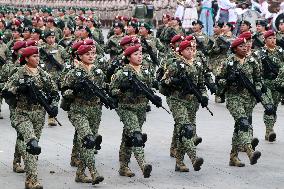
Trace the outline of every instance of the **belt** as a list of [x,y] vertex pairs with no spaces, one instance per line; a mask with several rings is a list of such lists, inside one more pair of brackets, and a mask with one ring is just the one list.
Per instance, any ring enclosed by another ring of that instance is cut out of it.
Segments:
[[21,104],[17,104],[16,108],[14,109],[19,110],[25,110],[30,111],[41,110],[45,109],[40,105],[39,104],[37,105],[33,105]]
[[92,99],[94,100],[89,101],[79,98],[75,98],[74,101],[74,103],[81,105],[85,105],[90,106],[97,105],[101,102],[100,101],[98,98]]

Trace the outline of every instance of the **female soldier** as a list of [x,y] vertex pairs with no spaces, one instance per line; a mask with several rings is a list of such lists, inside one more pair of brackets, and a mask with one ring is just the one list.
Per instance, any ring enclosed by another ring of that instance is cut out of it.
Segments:
[[223,65],[221,72],[219,76],[218,83],[222,90],[226,88],[226,106],[230,113],[233,117],[235,121],[233,137],[232,138],[232,148],[230,156],[230,160],[229,165],[232,166],[242,167],[246,165],[240,161],[238,157],[238,152],[242,151],[246,152],[250,160],[250,164],[256,164],[261,155],[260,151],[254,151],[251,144],[252,138],[251,130],[252,124],[252,112],[254,107],[256,103],[256,98],[242,85],[241,75],[249,79],[250,82],[254,84],[258,93],[262,94],[261,90],[262,88],[261,78],[261,74],[259,65],[253,57],[247,55],[247,47],[245,38],[238,38],[233,41],[231,45],[231,49],[234,54],[226,60]]
[[[151,77],[150,73],[148,69],[144,69],[141,65],[142,61],[142,54],[140,45],[134,45],[136,46],[131,46],[124,50],[124,54],[127,64],[123,68],[119,70],[113,75],[110,88],[113,95],[117,97],[118,101],[118,107],[117,112],[120,118],[124,125],[122,136],[122,141],[120,147],[119,155],[120,167],[119,174],[122,176],[133,177],[135,174],[129,169],[128,164],[129,164],[132,152],[133,152],[136,159],[142,171],[145,179],[149,177],[152,170],[152,166],[150,164],[146,164],[144,157],[144,149],[145,143],[147,139],[147,135],[142,133],[142,126],[146,119],[146,109],[148,101],[146,97],[133,87],[131,83],[131,78],[135,77],[144,82],[149,86],[151,82]],[[157,98],[161,99],[157,95]]]
[[44,96],[49,96],[49,98],[45,99],[49,105],[49,115],[52,117],[56,117],[58,113],[57,105],[59,100],[59,95],[55,84],[49,75],[38,66],[39,60],[38,48],[34,46],[21,49],[21,57],[20,62],[25,65],[19,68],[17,72],[10,77],[8,81],[4,86],[3,93],[10,106],[13,106],[14,112],[11,122],[15,127],[21,139],[25,145],[22,145],[20,150],[24,157],[26,176],[25,188],[30,189],[39,189],[43,188],[38,181],[37,174],[37,157],[41,152],[41,148],[38,144],[44,124],[46,112],[42,104],[37,99],[38,94],[33,93],[36,91]]
[[185,40],[181,42],[178,48],[176,49],[179,54],[167,67],[164,75],[162,79],[161,84],[168,92],[167,97],[167,102],[170,108],[174,118],[176,134],[177,134],[176,139],[177,147],[175,156],[176,158],[176,165],[175,170],[182,172],[188,172],[189,170],[183,162],[184,156],[186,152],[192,162],[195,171],[199,171],[201,166],[203,163],[203,158],[196,158],[196,149],[194,144],[194,140],[196,133],[196,113],[199,108],[199,103],[197,97],[193,93],[191,87],[194,85],[196,89],[200,92],[201,97],[200,101],[202,107],[206,107],[208,104],[208,99],[205,86],[204,85],[204,78],[202,70],[202,64],[195,61],[194,56],[194,50],[190,41]]
[[[94,153],[95,149],[99,150],[102,139],[97,130],[99,124],[100,124],[102,112],[102,106],[99,99],[91,94],[89,90],[85,81],[96,85],[100,88],[104,87],[104,76],[102,70],[97,68],[97,65],[93,64],[95,59],[96,53],[95,49],[90,45],[81,45],[77,51],[77,58],[79,61],[77,65],[67,73],[62,83],[62,94],[65,99],[69,99],[72,103],[68,112],[68,116],[77,133],[77,140],[79,143],[80,162],[79,162],[75,180],[77,182],[97,184],[103,181],[104,177],[100,176],[95,166],[94,157]],[[90,179],[84,174],[86,167],[89,169],[92,179]]]

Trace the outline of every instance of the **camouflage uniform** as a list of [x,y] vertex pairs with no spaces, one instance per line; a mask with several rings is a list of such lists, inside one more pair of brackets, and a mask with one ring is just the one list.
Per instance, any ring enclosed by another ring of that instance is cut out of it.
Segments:
[[105,48],[105,52],[106,54],[110,54],[110,58],[111,60],[115,58],[122,53],[122,49],[119,43],[120,43],[120,41],[124,36],[123,32],[121,35],[115,35],[111,36],[106,44]]
[[[233,137],[232,138],[232,148],[230,156],[230,165],[241,167],[245,165],[239,161],[238,156],[238,152],[245,151],[250,159],[252,164],[257,162],[253,162],[256,155],[252,147],[251,143],[253,131],[252,128],[252,111],[256,104],[256,100],[254,96],[246,89],[242,86],[239,85],[238,79],[230,80],[229,79],[234,74],[233,69],[238,69],[242,71],[246,76],[256,87],[256,91],[261,91],[262,87],[261,78],[261,71],[259,65],[253,57],[247,57],[243,60],[244,62],[240,64],[240,60],[235,57],[237,56],[231,56],[224,62],[219,76],[218,83],[220,87],[220,90],[224,90],[226,93],[226,106],[230,113],[233,117],[235,121]],[[260,156],[260,152],[256,153]]]
[[172,37],[178,34],[183,35],[185,34],[185,32],[183,28],[179,26],[180,27],[172,27],[168,26],[170,27],[166,27],[162,32],[160,36],[160,39],[163,44],[168,47],[169,47]]
[[131,65],[127,64],[123,68],[119,70],[113,75],[110,87],[113,96],[117,97],[118,101],[118,107],[117,112],[120,118],[120,121],[124,124],[122,136],[122,141],[120,147],[119,155],[120,167],[120,172],[119,170],[121,176],[134,176],[134,173],[131,172],[128,166],[131,157],[132,151],[145,177],[149,177],[151,175],[145,175],[148,170],[152,165],[146,164],[144,154],[144,150],[143,146],[146,141],[147,140],[143,139],[143,144],[139,145],[135,144],[134,140],[137,139],[136,136],[142,136],[142,128],[143,124],[146,120],[146,107],[149,100],[143,95],[138,93],[131,89],[122,89],[122,87],[125,83],[129,83],[128,78],[134,75],[141,81],[149,86],[151,83],[151,78],[149,72],[149,70],[142,67],[140,73],[138,73],[133,69]]
[[[104,75],[101,69],[99,69],[96,64],[88,72],[84,65],[80,62],[75,68],[70,70],[66,75],[62,83],[62,97],[71,102],[70,109],[68,112],[68,116],[77,133],[77,143],[79,148],[80,160],[76,174],[76,182],[91,182],[96,185],[99,180],[97,179],[104,179],[99,174],[95,166],[95,160],[94,158],[95,150],[94,146],[87,145],[89,138],[99,140],[100,136],[98,134],[99,125],[101,120],[102,110],[102,105],[97,97],[91,97],[82,90],[78,91],[78,87],[73,87],[78,84],[80,78],[82,77],[87,78],[96,84],[100,88],[104,88]],[[91,174],[92,179],[91,181],[86,178],[85,171],[86,167],[88,168]],[[96,146],[97,150],[99,148]]]
[[99,28],[93,27],[95,28],[90,28],[92,35],[93,39],[97,42],[100,44],[98,45],[104,45],[104,37],[101,29]]
[[[162,79],[162,87],[166,88],[165,91],[167,91],[167,102],[173,115],[175,123],[174,134],[178,135],[177,136],[172,137],[176,139],[177,148],[175,156],[176,158],[176,171],[188,172],[188,169],[183,162],[185,153],[187,154],[191,160],[195,170],[199,170],[202,163],[204,159],[196,157],[196,150],[194,142],[195,138],[197,137],[196,132],[196,113],[199,108],[199,103],[196,97],[188,91],[184,91],[182,86],[180,86],[184,84],[180,81],[172,82],[177,78],[183,74],[191,78],[194,84],[196,84],[201,91],[203,97],[208,99],[204,82],[203,68],[201,63],[196,61],[190,62],[184,59],[179,56],[170,60],[166,68],[165,73]],[[184,134],[189,132],[192,134]],[[199,169],[197,168],[199,165]]]
[[[284,52],[282,48],[277,46],[274,50],[269,50],[267,47],[263,47],[259,50],[255,52],[256,57],[260,60],[260,65],[262,68],[262,76],[264,81],[264,85],[268,88],[268,90],[265,97],[269,98],[277,110],[278,104],[280,103],[281,99],[281,94],[277,91],[276,84],[276,80],[275,80],[278,74],[279,69],[281,69],[284,65]],[[273,128],[277,118],[277,115],[268,115],[264,112],[264,121],[266,128],[266,130],[265,139],[270,141],[269,136],[269,135],[273,134],[274,135],[275,134]],[[266,56],[271,60],[272,64],[271,66],[275,68],[277,73],[272,73],[262,59]]]
[[4,53],[8,51],[6,51],[7,47],[6,45],[2,40],[0,43],[0,58],[2,59],[0,62],[0,119],[3,119],[3,117],[1,113],[1,107],[3,99],[2,98],[1,91],[4,86],[4,82],[1,76],[2,71],[3,73],[3,68],[6,63],[7,65],[7,62],[2,62],[2,60],[7,60],[6,59],[6,54]]
[[30,152],[28,150],[31,146],[31,141],[39,141],[44,123],[46,113],[43,107],[40,104],[30,101],[35,99],[30,99],[27,95],[23,95],[20,91],[20,87],[22,83],[28,80],[32,80],[37,87],[46,93],[51,95],[51,106],[56,107],[59,100],[59,96],[56,85],[50,77],[46,72],[39,68],[38,69],[38,73],[34,74],[30,72],[26,66],[19,68],[17,72],[10,77],[8,81],[5,85],[3,91],[10,94],[8,98],[11,103],[8,105],[13,106],[14,112],[11,118],[12,126],[14,126],[18,134],[18,139],[22,140],[19,151],[23,156],[24,161],[25,165],[26,177],[26,188],[35,184],[39,185],[37,177],[37,155],[40,153]]

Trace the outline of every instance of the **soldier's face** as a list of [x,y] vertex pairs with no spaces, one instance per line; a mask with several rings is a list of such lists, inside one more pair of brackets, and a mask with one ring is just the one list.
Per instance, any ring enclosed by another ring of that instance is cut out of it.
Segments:
[[247,52],[250,52],[252,48],[252,40],[247,40],[246,44],[247,48]]
[[48,27],[52,27],[53,26],[53,22],[47,22],[46,25]]
[[37,41],[38,39],[39,41],[40,35],[37,33],[31,33],[31,37],[32,39]]
[[127,29],[127,34],[135,34],[135,28],[132,26],[128,26]]
[[140,27],[139,30],[139,34],[143,36],[146,36],[148,34],[148,30],[144,27]]
[[189,47],[185,48],[182,52],[181,50],[181,55],[188,60],[192,59],[193,58],[194,50],[192,47]]
[[88,51],[88,52],[84,54],[79,56],[81,60],[84,64],[93,64],[96,56],[95,50],[92,50]]
[[201,26],[198,24],[196,24],[192,26],[192,30],[195,32],[200,32],[201,30]]
[[245,57],[247,54],[247,47],[246,43],[243,43],[241,44],[235,48],[236,55],[240,57]]
[[265,27],[261,25],[257,25],[256,27],[256,31],[259,32],[264,32],[265,31]]
[[270,48],[275,48],[276,44],[276,36],[271,36],[267,38],[266,37],[265,42],[266,46]]
[[93,22],[89,21],[87,21],[86,24],[89,28],[93,27]]
[[129,59],[131,64],[135,66],[140,65],[141,65],[142,61],[142,51],[139,50],[131,54]]
[[248,28],[250,27],[245,24],[241,24],[240,31],[243,32],[249,31],[250,28]]
[[114,28],[114,32],[116,35],[120,35],[122,32],[121,28],[120,27],[116,27]]
[[68,27],[64,27],[63,31],[64,35],[70,35],[71,33],[70,29]]
[[162,20],[163,24],[168,24],[169,20],[167,17],[163,17]]
[[284,32],[284,23],[280,23],[279,26],[279,30],[282,32]]
[[34,54],[24,59],[27,61],[27,66],[32,68],[36,68],[38,66],[39,62],[39,54]]
[[31,36],[30,32],[28,31],[26,31],[22,34],[24,39],[29,39]]
[[55,36],[48,36],[46,39],[47,44],[51,45],[55,43]]
[[220,27],[216,25],[213,29],[214,33],[216,34],[220,34],[221,32],[221,28]]
[[45,23],[44,22],[43,20],[39,20],[37,23],[38,28],[39,27],[43,27]]
[[229,26],[225,25],[224,25],[222,29],[224,33],[226,33],[232,30],[231,29]]
[[20,37],[20,33],[17,31],[13,31],[12,34],[13,38],[19,38]]

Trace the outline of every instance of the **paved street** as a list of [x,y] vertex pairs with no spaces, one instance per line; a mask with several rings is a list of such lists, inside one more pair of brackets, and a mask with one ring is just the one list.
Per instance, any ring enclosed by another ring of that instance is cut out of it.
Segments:
[[[130,167],[137,175],[133,178],[127,178],[118,176],[118,153],[122,129],[122,124],[115,112],[104,109],[100,130],[103,137],[102,149],[96,157],[96,164],[101,174],[105,176],[105,181],[96,188],[150,188],[155,189],[159,188],[163,189],[167,188],[171,189],[176,188],[232,188],[236,189],[253,188],[274,189],[283,187],[284,179],[283,151],[284,143],[284,130],[281,124],[284,120],[284,109],[282,105],[279,109],[278,120],[276,126],[276,130],[278,139],[276,143],[270,144],[264,140],[264,125],[262,121],[262,107],[258,105],[255,109],[253,117],[253,123],[255,136],[259,136],[260,142],[258,149],[263,153],[257,165],[251,166],[245,154],[241,154],[240,158],[246,163],[246,167],[242,168],[228,167],[231,138],[233,129],[233,121],[223,104],[215,104],[211,95],[209,106],[215,114],[212,118],[209,113],[203,109],[199,111],[197,120],[198,134],[203,137],[203,143],[197,147],[198,155],[203,157],[205,161],[204,165],[199,173],[194,171],[187,157],[186,163],[190,168],[190,173],[178,173],[174,171],[175,160],[169,157],[169,150],[171,134],[173,129],[173,118],[163,110],[152,107],[152,112],[147,114],[147,121],[144,126],[144,130],[148,135],[149,140],[147,141],[145,151],[147,161],[153,165],[153,169],[152,176],[148,179],[144,179],[134,158],[131,161]],[[44,187],[48,189],[87,188],[94,187],[89,184],[78,184],[74,182],[76,168],[72,168],[69,164],[74,130],[67,117],[66,113],[61,111],[58,118],[63,123],[63,127],[52,127],[45,126],[40,143],[42,147],[42,152],[39,157],[38,168],[39,166],[39,177]],[[7,105],[4,105],[3,112],[5,119],[0,121],[0,181],[1,189],[18,189],[24,187],[25,174],[12,173],[12,163],[16,133],[14,129],[10,126],[8,109]]]
[[[167,114],[163,109],[158,109],[152,106],[152,111],[147,114],[147,120],[142,130],[148,134],[148,140],[146,144],[145,151],[146,160],[153,165],[153,169],[152,176],[148,179],[144,179],[142,174],[134,158],[131,159],[130,169],[137,174],[132,178],[120,177],[118,174],[119,165],[118,158],[118,154],[123,124],[119,120],[116,112],[104,109],[100,129],[100,133],[103,137],[102,149],[96,157],[96,164],[99,171],[105,178],[102,184],[94,187],[102,189],[114,189],[119,188],[128,189],[142,189],[146,188],[157,189],[187,189],[191,188],[196,189],[202,188],[209,189],[278,189],[283,188],[284,178],[284,129],[283,125],[284,121],[284,106],[280,106],[278,110],[278,120],[276,124],[275,130],[277,134],[277,141],[271,144],[264,140],[265,127],[262,119],[263,113],[263,109],[260,104],[255,108],[253,116],[254,135],[258,137],[260,141],[258,149],[263,153],[257,165],[251,166],[247,157],[244,153],[240,154],[239,158],[247,164],[244,168],[228,167],[230,148],[231,150],[231,139],[233,131],[233,120],[226,108],[224,104],[214,104],[214,96],[210,96],[209,108],[214,112],[214,118],[204,109],[199,109],[197,120],[198,135],[203,136],[203,143],[199,145],[197,149],[198,155],[204,158],[204,164],[200,172],[194,172],[187,156],[185,162],[190,169],[189,173],[180,173],[174,171],[175,163],[175,159],[169,156],[169,150],[174,123],[171,115]],[[74,181],[76,169],[69,165],[74,129],[67,117],[67,113],[61,110],[58,117],[63,126],[51,127],[45,126],[40,143],[42,150],[38,160],[39,178],[45,189],[70,189],[93,188],[92,184],[78,184]],[[4,104],[2,111],[5,119],[0,120],[0,189],[19,189],[24,188],[25,174],[17,174],[12,171],[12,165],[16,134],[15,130],[10,126],[8,105]],[[166,106],[165,98],[163,98],[163,102]]]

